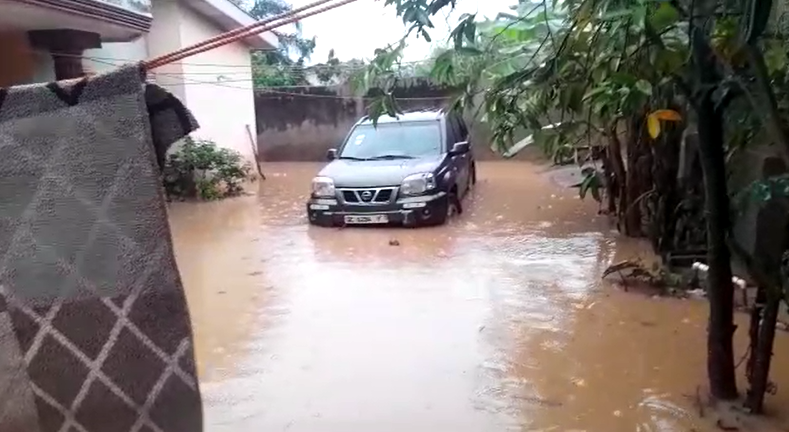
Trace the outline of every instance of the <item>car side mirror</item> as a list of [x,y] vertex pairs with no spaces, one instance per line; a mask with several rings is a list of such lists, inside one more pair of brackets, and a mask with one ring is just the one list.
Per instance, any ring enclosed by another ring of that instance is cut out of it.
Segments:
[[452,147],[452,148],[449,153],[454,156],[455,155],[459,155],[467,153],[470,151],[470,145],[468,141],[463,141],[459,142],[456,142]]
[[327,153],[326,157],[328,161],[332,161],[337,158],[337,150],[333,148],[332,148],[328,150]]

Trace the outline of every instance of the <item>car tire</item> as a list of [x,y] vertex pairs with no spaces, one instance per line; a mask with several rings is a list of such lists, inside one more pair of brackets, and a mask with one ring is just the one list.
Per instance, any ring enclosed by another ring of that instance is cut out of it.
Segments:
[[450,221],[454,217],[462,213],[462,209],[461,204],[458,198],[456,193],[452,192],[447,195],[447,205],[446,212],[437,219],[435,225],[443,225]]
[[449,198],[450,202],[454,202],[454,214],[451,216],[457,216],[463,213],[462,201],[457,193],[450,193]]
[[473,186],[474,185],[475,185],[477,181],[477,177],[476,168],[475,164],[472,164],[471,167],[470,175],[470,179],[469,184]]

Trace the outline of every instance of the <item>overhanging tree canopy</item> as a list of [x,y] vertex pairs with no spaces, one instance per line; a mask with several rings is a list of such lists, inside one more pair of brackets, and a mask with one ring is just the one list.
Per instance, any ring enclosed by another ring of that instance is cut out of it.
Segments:
[[[771,1],[679,0],[582,0],[561,2],[521,1],[511,12],[485,22],[472,15],[463,16],[448,37],[451,47],[435,59],[431,73],[434,80],[460,88],[452,108],[475,112],[492,128],[494,148],[501,151],[513,146],[515,134],[533,134],[534,142],[559,161],[571,156],[581,163],[600,159],[602,168],[586,170],[587,178],[579,185],[582,193],[605,188],[606,210],[617,217],[621,232],[634,236],[647,235],[660,253],[683,248],[704,247],[708,252],[710,315],[708,370],[711,392],[718,399],[736,398],[732,342],[733,293],[730,260],[732,206],[729,197],[727,163],[745,146],[769,141],[781,147],[784,160],[789,161],[789,142],[786,39]],[[360,80],[366,88],[379,87],[384,94],[369,105],[370,116],[395,115],[399,112],[392,90],[398,80],[396,72],[405,42],[379,50]],[[748,373],[750,381],[749,406],[756,412],[761,410],[771,346],[770,320],[774,329],[775,295],[761,295],[769,301],[764,311],[756,309],[759,343]],[[431,38],[432,18],[440,11],[455,7],[451,0],[387,0],[385,4],[394,6],[408,28],[408,36]],[[686,130],[697,131],[703,180],[678,182],[682,133]],[[752,274],[757,274],[761,292],[772,293],[781,286],[781,276],[764,270],[757,257],[742,256]],[[743,193],[766,201],[789,191],[778,178],[752,183]]]

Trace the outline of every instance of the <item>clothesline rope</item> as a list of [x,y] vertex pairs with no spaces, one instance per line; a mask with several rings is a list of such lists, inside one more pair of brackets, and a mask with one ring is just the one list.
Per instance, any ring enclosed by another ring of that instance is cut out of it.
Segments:
[[330,2],[332,0],[320,0],[268,19],[257,22],[239,29],[233,30],[177,51],[149,60],[144,63],[145,70],[150,70],[228,44],[268,31],[275,29],[284,25],[296,22],[308,17],[351,3],[358,0],[345,0],[315,9],[306,13],[298,14],[308,9]]
[[[14,52],[27,54],[48,55],[54,57],[78,58],[105,64],[118,66],[129,63],[135,63],[140,61],[140,59],[120,57],[111,57],[62,53],[45,50],[29,49],[18,49]],[[180,72],[184,74],[199,74],[219,75],[226,73],[247,73],[242,71],[220,72],[215,72],[214,69],[247,69],[251,67],[250,63],[218,63],[202,62],[196,63],[190,62],[178,61],[177,63],[185,66],[202,67],[211,68],[213,71],[191,72]],[[317,63],[310,65],[299,65],[295,64],[289,65],[283,65],[277,64],[276,67],[280,69],[302,71],[312,69],[330,69],[334,70],[338,69],[365,69],[369,63],[362,63],[358,65],[349,65],[341,63],[336,66],[328,64]],[[428,64],[434,61],[434,58],[424,58],[418,60],[398,61],[399,65],[415,66]],[[267,52],[270,50],[255,50],[261,52]],[[353,59],[364,62],[367,60],[361,59]]]
[[[152,73],[158,76],[169,77],[177,80],[177,82],[167,83],[158,82],[157,84],[163,87],[169,87],[179,85],[206,85],[239,90],[251,91],[259,93],[267,94],[273,98],[289,97],[294,98],[331,99],[342,100],[373,100],[377,99],[373,97],[338,95],[332,95],[316,94],[292,92],[277,90],[277,88],[309,88],[314,86],[293,86],[271,87],[241,87],[227,84],[227,82],[214,82],[197,80],[173,74],[158,72],[160,73]],[[448,100],[454,98],[451,96],[432,96],[428,97],[398,97],[397,99],[401,101],[427,101]],[[98,61],[102,63],[113,66],[113,63]],[[245,82],[252,82],[252,80],[245,80]],[[242,82],[240,81],[230,81],[233,82]]]
[[211,43],[235,36],[246,31],[264,26],[278,20],[287,18],[297,13],[328,2],[332,0],[319,0],[309,4],[256,22],[247,26],[229,31],[208,39],[192,45],[158,57],[148,61],[152,64],[163,62],[168,58],[182,53],[200,48]]

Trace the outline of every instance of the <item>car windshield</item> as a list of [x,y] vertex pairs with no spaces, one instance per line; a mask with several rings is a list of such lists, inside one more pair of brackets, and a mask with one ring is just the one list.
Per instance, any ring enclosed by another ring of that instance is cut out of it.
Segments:
[[415,158],[441,154],[441,140],[439,122],[404,122],[380,124],[376,128],[371,125],[359,125],[352,131],[339,156],[341,158],[366,160],[373,159],[396,158]]

